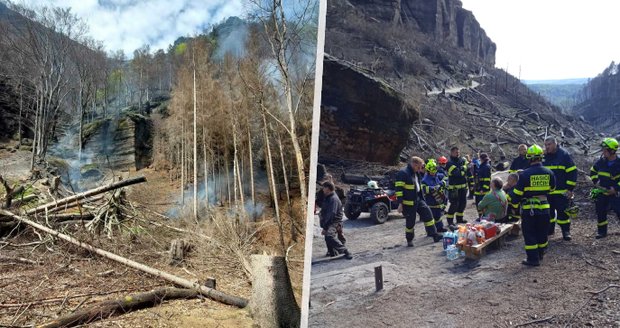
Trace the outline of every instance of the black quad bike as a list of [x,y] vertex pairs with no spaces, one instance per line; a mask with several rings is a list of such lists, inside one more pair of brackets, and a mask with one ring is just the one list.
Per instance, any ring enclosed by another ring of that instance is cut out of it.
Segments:
[[397,197],[393,189],[373,188],[363,188],[352,186],[347,194],[346,201],[344,207],[344,212],[347,218],[351,220],[355,220],[364,212],[370,212],[370,216],[373,221],[379,224],[383,224],[387,221],[390,211],[398,209]]

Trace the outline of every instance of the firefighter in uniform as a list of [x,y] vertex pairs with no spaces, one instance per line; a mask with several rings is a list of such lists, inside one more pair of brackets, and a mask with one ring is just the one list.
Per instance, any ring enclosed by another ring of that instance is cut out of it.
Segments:
[[486,194],[490,192],[491,172],[491,167],[489,163],[489,156],[485,153],[481,153],[480,158],[481,162],[476,174],[475,199],[476,206],[482,199]]
[[555,230],[555,225],[556,221],[561,228],[563,239],[567,241],[571,241],[570,226],[570,218],[568,213],[566,212],[569,207],[569,201],[573,196],[573,190],[576,186],[577,174],[577,169],[569,153],[565,150],[557,145],[557,140],[553,137],[548,137],[545,141],[545,153],[543,165],[553,171],[555,175],[557,184],[556,189],[549,197],[549,202],[551,206],[551,223],[549,227],[549,235],[553,234]]
[[448,190],[450,205],[446,216],[449,225],[453,225],[456,217],[456,223],[467,223],[463,218],[467,200],[468,185],[467,182],[467,161],[459,156],[460,155],[458,147],[451,147],[450,160],[447,165],[448,181]]
[[429,159],[425,167],[427,172],[422,180],[421,185],[423,192],[425,201],[431,210],[437,232],[444,232],[448,231],[443,227],[442,217],[445,206],[444,202],[445,198],[445,192],[446,182],[439,177],[437,173],[438,171],[437,164],[433,159]]
[[522,227],[527,257],[522,263],[529,266],[539,266],[548,245],[548,233],[550,222],[550,205],[547,198],[554,189],[556,185],[555,177],[552,171],[541,164],[543,157],[543,151],[541,147],[537,145],[531,145],[527,151],[526,156],[530,163],[530,167],[523,171],[515,187],[510,194],[510,202],[513,204],[520,204],[522,220]]
[[529,163],[525,156],[526,156],[527,148],[526,144],[521,144],[518,146],[518,150],[519,156],[514,159],[511,164],[509,169],[509,173],[516,173],[520,170],[522,170],[526,169],[529,165]]
[[420,157],[413,156],[408,165],[397,173],[395,183],[396,194],[399,204],[398,211],[402,213],[406,220],[405,235],[407,242],[407,246],[413,247],[414,229],[416,214],[419,215],[424,224],[427,235],[433,237],[435,242],[441,240],[442,236],[437,233],[433,216],[430,209],[424,200],[421,187],[421,174],[424,170],[424,162]]
[[446,180],[447,183],[447,171],[446,166],[448,162],[447,158],[444,156],[440,156],[438,159],[437,175],[441,180]]
[[603,151],[601,158],[592,166],[590,176],[593,182],[598,185],[599,193],[593,193],[595,203],[595,207],[598,221],[597,226],[597,232],[596,239],[607,237],[608,222],[607,217],[607,213],[611,208],[620,218],[620,200],[618,197],[618,191],[620,191],[620,161],[616,154],[618,147],[618,141],[613,138],[605,138],[601,144]]

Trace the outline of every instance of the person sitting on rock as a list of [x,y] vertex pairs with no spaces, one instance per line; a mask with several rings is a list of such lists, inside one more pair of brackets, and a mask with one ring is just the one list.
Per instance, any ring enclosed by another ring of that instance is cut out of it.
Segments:
[[506,216],[508,203],[504,190],[502,190],[503,182],[500,178],[494,178],[491,182],[490,186],[491,190],[489,193],[485,194],[478,205],[478,209],[482,216],[484,218],[490,221],[500,220]]

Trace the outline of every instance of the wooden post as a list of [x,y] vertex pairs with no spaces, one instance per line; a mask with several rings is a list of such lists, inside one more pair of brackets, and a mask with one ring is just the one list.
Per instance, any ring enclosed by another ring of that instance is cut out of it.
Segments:
[[375,282],[376,290],[377,292],[383,289],[383,281],[382,266],[378,266],[374,268],[375,276]]

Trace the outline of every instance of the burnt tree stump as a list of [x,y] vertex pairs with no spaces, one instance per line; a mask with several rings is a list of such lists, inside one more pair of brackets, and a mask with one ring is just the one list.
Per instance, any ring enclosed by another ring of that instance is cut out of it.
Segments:
[[253,283],[252,294],[250,302],[250,308],[255,324],[260,327],[299,327],[300,323],[300,308],[295,299],[285,258],[280,256],[256,255],[251,256]]

